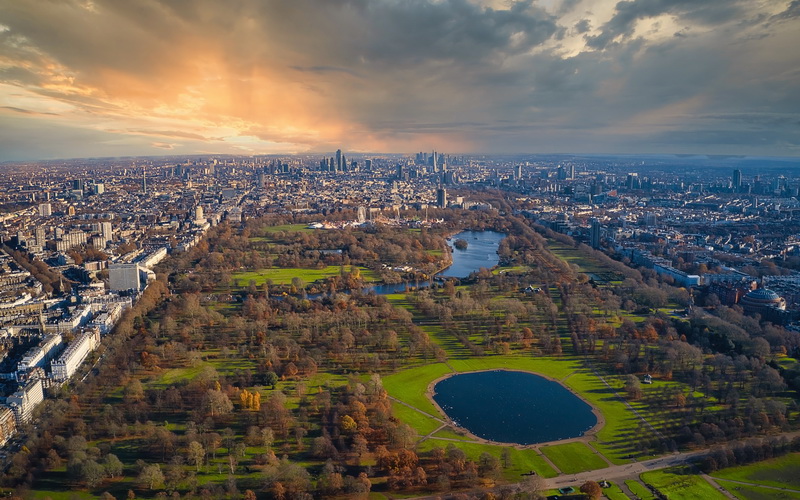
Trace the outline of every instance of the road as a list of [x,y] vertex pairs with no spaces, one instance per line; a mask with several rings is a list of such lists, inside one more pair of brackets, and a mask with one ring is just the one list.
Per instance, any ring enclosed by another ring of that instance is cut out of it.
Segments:
[[[581,485],[590,480],[597,481],[605,480],[616,482],[627,479],[635,479],[643,473],[692,463],[715,448],[707,448],[698,451],[676,453],[648,460],[622,465],[617,465],[576,474],[562,474],[556,477],[544,480],[544,489],[552,489],[573,487],[577,490]],[[472,493],[479,494],[488,490],[496,493],[505,488],[518,489],[520,485],[514,483],[495,486],[491,488],[481,488],[455,493]],[[770,437],[785,437],[790,440],[800,435],[800,430],[778,434]],[[432,500],[438,498],[448,498],[448,495],[429,495],[414,498]],[[729,492],[720,488],[725,496],[732,496]],[[746,442],[746,438],[740,442]],[[786,489],[781,490],[792,491]]]

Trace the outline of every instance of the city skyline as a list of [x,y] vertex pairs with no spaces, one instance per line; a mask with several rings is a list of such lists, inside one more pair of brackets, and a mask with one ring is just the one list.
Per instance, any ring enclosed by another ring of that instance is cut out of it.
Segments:
[[234,6],[212,3],[72,1],[49,5],[28,1],[1,1],[0,11],[0,161],[64,158],[180,154],[285,154],[335,150],[405,152],[435,149],[470,153],[727,154],[763,156],[800,155],[798,54],[800,1],[712,1],[708,2],[547,0],[517,2],[465,0],[260,2],[243,0]]

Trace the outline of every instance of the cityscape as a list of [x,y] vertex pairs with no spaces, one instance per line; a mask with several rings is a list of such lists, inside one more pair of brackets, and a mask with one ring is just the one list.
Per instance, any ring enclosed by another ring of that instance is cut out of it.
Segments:
[[[429,249],[444,260],[420,260],[394,255],[361,262],[355,247],[321,248],[318,259],[335,265],[331,273],[301,280],[313,243],[300,247],[302,262],[275,247],[255,265],[264,275],[241,273],[251,266],[226,266],[202,280],[191,281],[193,271],[165,264],[178,255],[201,257],[200,274],[210,251],[209,232],[245,230],[252,235],[258,226],[280,219],[278,235],[291,236],[291,231],[353,234],[388,230],[448,235],[476,225],[469,220],[518,219],[575,255],[552,253],[569,264],[553,273],[572,275],[607,294],[596,306],[614,310],[623,323],[615,329],[642,327],[624,317],[686,323],[725,311],[761,319],[770,337],[736,338],[732,331],[724,335],[735,353],[757,351],[762,359],[780,355],[779,391],[798,383],[789,362],[800,350],[800,226],[797,222],[799,175],[794,174],[795,161],[789,158],[551,155],[490,156],[421,152],[410,155],[367,155],[339,150],[326,155],[153,157],[6,163],[2,187],[2,300],[3,378],[2,439],[13,452],[36,427],[39,412],[47,399],[62,397],[101,372],[108,344],[149,289],[167,287],[174,295],[200,293],[206,306],[219,302],[240,308],[244,296],[282,302],[287,293],[325,302],[336,297],[336,292],[383,282],[390,292],[419,297],[454,250]],[[499,267],[487,276],[476,271],[452,282],[468,287],[514,275],[519,289],[511,295],[543,308],[539,294],[557,294],[552,273],[539,276],[532,270],[548,261],[539,256],[521,267],[499,249]],[[364,265],[360,280],[342,276],[345,252],[351,264]],[[462,340],[478,356],[498,342],[487,337],[478,344]],[[587,355],[573,332],[573,355]],[[559,351],[542,338],[542,355]],[[432,355],[444,359],[454,355],[436,346]],[[291,279],[267,277],[283,267]],[[643,384],[658,384],[661,377],[645,374]],[[445,277],[432,284],[434,291],[447,283]],[[166,284],[156,276],[170,269]],[[642,290],[624,291],[638,281]]]
[[0,0],[0,495],[14,500],[154,499],[729,500],[800,499],[800,71],[800,2],[796,0],[624,0],[191,0],[61,0]]

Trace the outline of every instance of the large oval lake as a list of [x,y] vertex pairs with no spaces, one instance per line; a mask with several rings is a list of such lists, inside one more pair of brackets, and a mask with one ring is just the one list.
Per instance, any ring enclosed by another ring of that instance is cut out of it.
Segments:
[[454,423],[481,438],[493,441],[526,445],[579,437],[597,424],[597,419],[590,406],[560,384],[531,373],[515,371],[496,370],[458,374],[435,383],[433,399]]

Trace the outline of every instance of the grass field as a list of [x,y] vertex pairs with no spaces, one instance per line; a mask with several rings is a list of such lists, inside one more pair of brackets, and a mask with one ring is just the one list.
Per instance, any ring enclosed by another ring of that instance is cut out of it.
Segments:
[[625,482],[626,486],[630,489],[633,494],[637,496],[641,500],[657,500],[654,494],[640,482],[635,480],[626,480]]
[[610,268],[589,257],[584,255],[578,250],[558,242],[548,239],[547,248],[553,254],[570,264],[576,265],[582,273],[604,273],[611,272]]
[[612,483],[610,487],[603,489],[603,495],[610,500],[631,500],[621,489],[618,485]]
[[[270,280],[275,284],[287,285],[292,283],[292,279],[296,277],[301,279],[305,283],[310,283],[339,275],[342,271],[341,266],[328,266],[320,269],[290,268],[279,268],[261,269],[253,271],[239,272],[231,275],[231,281],[238,280],[239,286],[248,286],[252,282],[259,286]],[[363,267],[359,267],[360,272],[363,279],[368,282],[373,282],[379,280],[378,276],[371,270]],[[343,272],[349,272],[350,268],[346,266]]]
[[778,487],[785,487],[800,490],[800,453],[793,453],[785,456],[748,465],[724,469],[713,473],[712,476],[716,478],[725,479]]
[[395,416],[415,429],[419,435],[423,436],[432,432],[442,425],[441,423],[413,409],[393,401],[392,406],[393,415]]
[[701,477],[693,474],[690,470],[683,468],[676,468],[644,473],[640,476],[644,482],[652,486],[665,495],[671,500],[691,500],[701,498],[705,500],[724,500],[728,498]]
[[800,499],[800,492],[782,491],[764,487],[749,485],[745,485],[724,480],[716,480],[719,484],[739,499],[744,500],[795,500]]
[[571,474],[608,467],[607,463],[585,444],[580,442],[574,442],[559,445],[542,447],[541,452],[554,463],[559,470],[566,474]]

